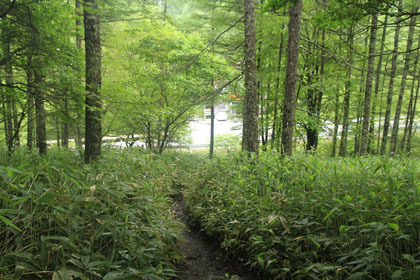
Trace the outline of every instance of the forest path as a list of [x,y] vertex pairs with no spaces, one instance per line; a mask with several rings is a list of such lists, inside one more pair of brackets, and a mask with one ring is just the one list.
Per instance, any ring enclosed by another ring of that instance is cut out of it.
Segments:
[[224,261],[219,248],[216,244],[198,232],[188,227],[186,216],[184,203],[180,200],[176,201],[175,210],[177,219],[185,224],[184,241],[181,245],[180,251],[182,252],[185,263],[180,267],[181,271],[180,276],[182,280],[217,280],[221,279],[240,280],[255,280],[259,278],[252,272],[246,269],[244,266],[231,262]]

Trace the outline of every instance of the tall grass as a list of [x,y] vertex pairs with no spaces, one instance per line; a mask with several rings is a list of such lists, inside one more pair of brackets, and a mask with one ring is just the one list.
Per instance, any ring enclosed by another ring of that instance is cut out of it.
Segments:
[[42,158],[35,155],[17,151],[12,157],[3,159],[0,170],[0,279],[170,279],[176,275],[175,266],[178,257],[177,244],[180,239],[181,225],[173,219],[168,197],[173,179],[164,175],[169,165],[153,156],[134,149],[124,151],[108,151],[99,163],[92,165],[85,165],[71,152],[55,150]]
[[211,162],[207,161],[195,168],[187,178],[180,179],[187,187],[185,194],[191,221],[213,238],[218,239],[228,255],[234,255],[258,270],[269,279],[420,279],[420,221],[419,217],[420,195],[420,164],[417,160],[404,158],[395,159],[375,157],[344,159],[329,159],[310,156],[290,158],[282,158],[275,154],[265,153],[258,159],[249,159],[238,154],[235,158],[220,157]]

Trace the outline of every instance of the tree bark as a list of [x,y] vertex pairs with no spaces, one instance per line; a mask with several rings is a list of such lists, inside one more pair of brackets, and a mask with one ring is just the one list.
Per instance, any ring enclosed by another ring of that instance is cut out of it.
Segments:
[[[34,89],[35,103],[36,125],[36,142],[38,150],[41,155],[45,155],[47,151],[46,132],[46,115],[44,105],[44,94],[42,90],[41,91],[41,86],[43,82],[43,78],[42,74],[39,69],[34,69]],[[37,65],[37,63],[34,64]]]
[[272,148],[276,147],[277,151],[279,151],[279,141],[280,139],[277,134],[278,134],[282,133],[281,132],[279,128],[281,127],[279,123],[278,124],[279,115],[278,117],[279,105],[279,101],[280,81],[280,77],[282,62],[283,47],[284,41],[284,37],[283,33],[284,27],[284,22],[281,27],[280,42],[278,57],[278,60],[276,78],[275,96],[274,107],[273,117],[272,132],[271,140],[272,142]]
[[27,71],[27,146],[29,150],[32,150],[33,146],[33,141],[34,121],[34,97],[33,88],[34,90],[33,83],[33,70],[31,69],[32,65],[29,65],[29,69]]
[[[389,154],[395,154],[396,152],[398,138],[399,124],[401,113],[402,103],[404,95],[406,80],[408,73],[410,65],[411,51],[412,46],[416,22],[416,16],[412,16],[410,22],[409,32],[408,34],[406,50],[404,66],[398,99],[396,110],[394,118],[394,122],[391,136],[390,149]],[[418,12],[418,7],[414,7],[412,11],[414,14]]]
[[[345,86],[344,100],[343,109],[343,120],[341,136],[340,147],[339,152],[339,156],[342,157],[346,156],[347,152],[347,141],[348,135],[349,119],[350,103],[351,81],[351,73],[352,68],[351,66],[353,62],[353,54],[352,50],[348,50],[348,63],[349,65],[347,70]],[[352,28],[350,28],[348,36],[349,46],[353,47],[354,34]]]
[[245,15],[244,19],[245,25],[245,82],[246,94],[244,104],[243,134],[242,145],[242,150],[249,152],[257,153],[259,152],[258,133],[258,106],[257,83],[256,54],[256,42],[255,19],[254,0],[244,0],[244,7]]
[[[82,98],[83,94],[80,92],[80,99],[78,94],[76,100],[76,111],[75,134],[75,143],[78,151],[82,152],[82,125],[83,127],[82,115],[81,113],[83,109],[82,107],[83,102]],[[81,5],[80,0],[75,0],[76,14],[76,46],[79,51],[82,47],[82,38],[81,34],[82,24],[82,14],[80,13]],[[80,87],[75,88],[81,88],[81,82],[82,80],[80,75],[81,71],[78,66],[77,73],[78,80]]]
[[411,112],[410,120],[408,130],[407,142],[406,149],[407,154],[410,154],[411,150],[411,144],[413,128],[413,125],[416,112],[417,102],[419,94],[420,88],[420,78],[418,78],[417,81],[417,85],[413,108]]
[[381,44],[379,52],[379,57],[377,65],[375,81],[374,100],[373,100],[371,116],[369,132],[368,147],[368,153],[372,153],[372,145],[374,141],[375,116],[376,114],[377,102],[379,91],[380,79],[382,67],[383,58],[383,54],[385,45],[386,33],[387,31],[388,15],[386,15],[383,25],[383,31],[381,40]]
[[[401,152],[404,150],[405,144],[407,137],[409,126],[410,121],[412,113],[414,101],[414,95],[416,80],[413,76],[412,84],[411,82],[410,97],[409,102],[407,110],[406,120],[404,128],[403,138],[401,140],[399,150]],[[417,65],[417,63],[413,64],[416,65]],[[416,72],[416,68],[415,71],[413,72]]]
[[86,58],[86,100],[85,123],[85,162],[88,163],[97,159],[101,154],[102,130],[101,122],[102,104],[100,93],[101,85],[101,52],[100,29],[100,21],[99,10],[97,0],[86,0],[84,6],[85,47]]
[[295,115],[296,105],[296,90],[298,67],[300,32],[302,5],[302,1],[300,0],[295,5],[290,7],[289,10],[290,20],[288,26],[289,36],[288,34],[287,57],[286,75],[285,84],[282,129],[282,153],[285,155],[292,156]]
[[366,82],[364,102],[363,122],[362,129],[361,143],[360,154],[364,156],[367,152],[368,144],[369,128],[370,120],[371,100],[372,84],[374,67],[374,63],[376,47],[377,20],[377,16],[376,14],[372,16],[372,20],[370,32],[369,55]]
[[[381,155],[384,155],[386,152],[388,136],[389,129],[390,123],[390,116],[391,110],[394,85],[396,73],[398,53],[399,44],[400,24],[401,17],[399,16],[397,20],[396,28],[394,36],[394,46],[392,60],[392,64],[391,68],[389,85],[387,99],[387,104],[385,114],[385,118],[383,128],[383,134],[381,148]],[[403,8],[402,7],[402,0],[399,0],[399,9]]]
[[336,156],[337,137],[338,133],[339,123],[339,94],[340,93],[336,92],[335,105],[335,110],[334,115],[335,113],[334,122],[334,127],[333,138],[333,142],[331,156],[334,157]]

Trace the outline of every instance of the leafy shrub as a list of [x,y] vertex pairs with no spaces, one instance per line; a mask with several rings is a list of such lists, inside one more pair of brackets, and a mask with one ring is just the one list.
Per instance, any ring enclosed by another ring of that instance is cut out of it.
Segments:
[[266,278],[283,279],[418,279],[420,275],[420,260],[419,245],[420,221],[418,217],[420,203],[419,162],[411,159],[367,158],[343,159],[326,159],[310,156],[290,158],[282,158],[277,154],[263,153],[258,159],[246,157],[240,154],[233,158],[222,157],[211,161],[204,161],[191,170],[192,174],[185,178],[179,178],[180,182],[186,186],[185,195],[191,222],[204,230],[207,235],[220,241],[227,254],[237,257],[260,271]]
[[95,165],[85,165],[72,153],[64,151],[53,151],[45,158],[18,152],[0,166],[0,279],[170,279],[176,275],[174,262],[179,258],[176,248],[180,238],[181,225],[173,219],[167,196],[170,192],[171,178],[164,175],[168,169],[164,160],[160,161],[153,155],[146,154],[140,150],[130,149],[123,151],[108,151],[102,160]]

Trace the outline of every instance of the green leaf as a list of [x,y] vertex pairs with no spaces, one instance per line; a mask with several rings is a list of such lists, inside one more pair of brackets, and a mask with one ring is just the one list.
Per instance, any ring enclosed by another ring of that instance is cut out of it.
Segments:
[[392,223],[388,223],[388,226],[395,230],[395,231],[399,231],[399,227],[398,224]]
[[64,268],[60,269],[60,270],[53,273],[52,280],[73,280],[73,273],[70,271]]
[[403,258],[408,261],[412,264],[416,264],[416,260],[414,258],[411,254],[403,254]]
[[20,232],[22,232],[22,230],[13,224],[9,219],[5,217],[0,215],[0,220],[4,222],[7,225]]
[[322,222],[324,222],[339,208],[337,207],[333,207],[335,208],[331,209],[323,219]]

